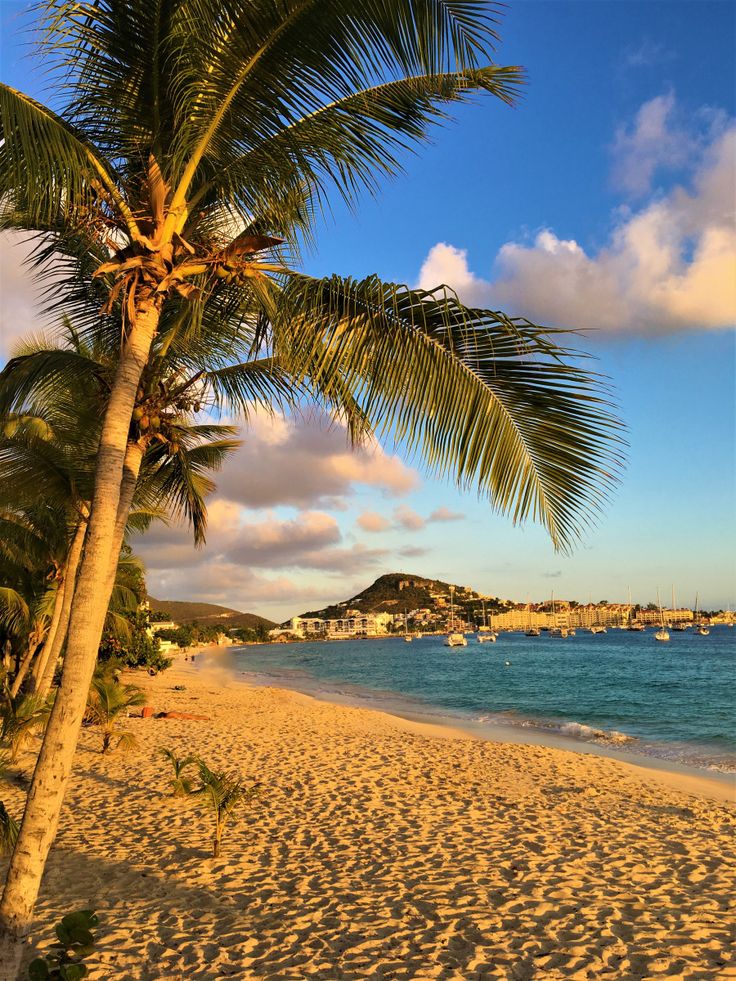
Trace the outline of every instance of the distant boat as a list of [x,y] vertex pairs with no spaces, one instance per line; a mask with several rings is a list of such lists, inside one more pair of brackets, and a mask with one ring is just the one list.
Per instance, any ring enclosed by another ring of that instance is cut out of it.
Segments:
[[548,632],[551,637],[567,638],[570,634],[570,631],[565,627],[558,627],[554,625],[556,621],[556,610],[554,598],[554,593],[553,590],[551,595],[552,611],[552,621],[553,625]]
[[709,630],[703,622],[698,622],[699,608],[699,596],[696,592],[694,619],[697,625],[696,634],[703,636],[708,636],[710,632]]
[[607,633],[606,626],[596,625],[590,628],[590,632],[593,634],[603,634]]
[[660,619],[660,627],[654,636],[656,641],[666,642],[670,640],[670,636],[669,633],[665,627],[663,614],[659,594],[659,589],[657,589],[657,601],[659,609]]
[[[467,646],[467,641],[463,633],[456,632],[449,632],[444,646],[453,647]],[[451,606],[450,613],[450,631],[454,625],[454,587],[450,585],[450,602]]]
[[485,604],[485,599],[482,601],[483,621],[477,636],[477,643],[495,643],[497,640],[497,635],[493,630],[491,626],[490,631],[487,622]]
[[404,636],[403,638],[406,643],[410,643],[413,639],[413,635],[409,632],[408,625],[408,616],[406,608],[404,612],[405,626]]
[[641,632],[645,629],[643,625],[633,621],[632,616],[633,610],[631,598],[631,590],[629,586],[628,594],[629,604],[628,602],[629,610],[629,614],[628,623],[625,629],[635,632]]
[[530,604],[530,597],[528,597],[527,611],[528,613],[528,627],[524,634],[528,637],[540,637],[540,630],[537,628],[532,626],[532,620]]
[[672,626],[672,630],[678,632],[683,632],[687,630],[689,625],[683,621],[677,620],[675,618],[675,612],[676,610],[674,584],[672,587],[672,618],[673,622]]

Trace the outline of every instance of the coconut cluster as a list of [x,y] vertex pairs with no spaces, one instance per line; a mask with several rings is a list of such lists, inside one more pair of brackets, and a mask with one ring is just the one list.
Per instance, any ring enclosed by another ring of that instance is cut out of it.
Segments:
[[168,445],[168,451],[172,456],[179,452],[180,447],[175,424],[183,413],[199,412],[201,408],[200,401],[182,394],[176,395],[171,391],[174,379],[170,379],[164,382],[158,382],[154,389],[148,391],[142,386],[138,388],[135,405],[132,415],[132,421],[140,437],[156,440]]

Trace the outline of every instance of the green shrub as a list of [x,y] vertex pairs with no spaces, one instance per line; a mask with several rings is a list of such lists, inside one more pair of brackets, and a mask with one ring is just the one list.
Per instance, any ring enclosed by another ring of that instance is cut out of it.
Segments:
[[14,847],[18,837],[19,831],[19,825],[8,812],[5,806],[4,802],[0,801],[0,855],[10,854]]
[[87,976],[88,970],[82,960],[94,951],[94,937],[90,929],[98,924],[98,918],[92,910],[84,910],[67,914],[55,927],[57,941],[52,948],[52,952],[31,962],[28,969],[28,978],[32,981],[46,981],[46,979],[63,979],[63,981],[76,981]]

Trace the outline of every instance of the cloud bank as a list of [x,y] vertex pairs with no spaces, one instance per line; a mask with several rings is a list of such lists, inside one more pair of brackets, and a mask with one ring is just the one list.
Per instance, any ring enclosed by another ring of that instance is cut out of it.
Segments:
[[512,241],[502,246],[492,263],[492,277],[486,280],[471,271],[466,250],[441,241],[430,250],[419,275],[419,285],[426,289],[446,282],[470,305],[504,309],[537,322],[573,328],[594,328],[614,332],[660,333],[691,329],[721,329],[736,326],[736,222],[734,188],[736,164],[736,126],[717,113],[702,112],[698,136],[690,138],[674,118],[675,105],[671,97],[659,97],[642,106],[632,126],[618,131],[613,147],[615,180],[631,194],[638,195],[648,190],[655,175],[666,165],[684,167],[686,149],[692,175],[688,186],[677,185],[664,194],[650,193],[648,201],[634,208],[626,203],[615,211],[607,243],[596,252],[588,252],[574,239],[561,238],[553,229],[541,229],[530,244]]
[[[351,451],[344,428],[316,411],[307,417],[285,418],[256,414],[243,435],[244,445],[230,457],[216,480],[218,487],[210,502],[206,547],[196,552],[186,527],[155,525],[133,545],[146,563],[150,592],[165,598],[198,598],[247,610],[259,608],[296,611],[299,606],[318,606],[350,592],[352,576],[364,576],[390,561],[391,549],[369,547],[351,535],[346,538],[336,518],[323,509],[342,510],[362,486],[391,501],[411,491],[420,484],[417,473],[374,443]],[[375,512],[364,512],[356,522],[362,531],[378,531],[392,523]],[[304,586],[312,573],[321,585],[315,587]],[[284,516],[273,509],[294,509],[294,515]]]

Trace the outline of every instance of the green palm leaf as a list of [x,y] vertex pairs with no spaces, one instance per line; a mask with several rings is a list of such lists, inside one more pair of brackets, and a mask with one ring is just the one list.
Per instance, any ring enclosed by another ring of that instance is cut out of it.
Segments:
[[295,275],[285,288],[280,316],[274,326],[274,347],[298,376],[300,369],[315,377],[341,375],[370,420],[423,459],[432,473],[453,472],[460,486],[475,485],[490,497],[496,508],[519,522],[529,517],[544,523],[557,547],[569,548],[598,511],[600,499],[615,485],[622,460],[621,426],[612,412],[603,381],[571,363],[571,352],[555,344],[554,333],[502,313],[464,307],[449,289],[428,292],[385,284],[373,276],[360,282],[333,277],[323,281]]

